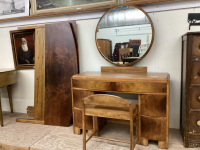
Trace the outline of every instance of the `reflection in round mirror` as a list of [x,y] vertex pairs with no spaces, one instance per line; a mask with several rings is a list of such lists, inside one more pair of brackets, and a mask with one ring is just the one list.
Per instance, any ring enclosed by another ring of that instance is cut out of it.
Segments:
[[100,20],[97,26],[96,33],[96,44],[99,51],[102,56],[108,61],[116,65],[125,66],[134,64],[142,59],[147,54],[151,47],[153,43],[154,37],[154,30],[152,22],[148,14],[144,12],[141,8],[135,6],[127,5],[121,5],[107,11]]

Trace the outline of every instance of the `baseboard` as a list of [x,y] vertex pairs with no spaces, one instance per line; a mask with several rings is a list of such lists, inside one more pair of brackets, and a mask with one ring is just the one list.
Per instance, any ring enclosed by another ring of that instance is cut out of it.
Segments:
[[[32,101],[31,100],[19,99],[14,99],[13,102],[13,108],[14,112],[23,113],[27,113],[27,108],[28,106],[32,106],[34,105]],[[2,111],[10,111],[10,107],[9,100],[8,98],[1,98],[2,106]]]

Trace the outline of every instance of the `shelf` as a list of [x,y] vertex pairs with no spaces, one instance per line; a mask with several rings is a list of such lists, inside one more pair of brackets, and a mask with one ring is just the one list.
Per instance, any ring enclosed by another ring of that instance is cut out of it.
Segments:
[[81,12],[92,11],[98,10],[109,9],[113,7],[115,7],[115,5],[111,5],[109,6],[105,6],[101,7],[91,8],[85,9],[75,10],[60,12],[55,12],[42,14],[27,16],[20,17],[8,18],[4,19],[0,19],[0,22],[7,21],[19,20],[24,19],[29,19],[41,17],[50,16],[59,15],[73,13]]

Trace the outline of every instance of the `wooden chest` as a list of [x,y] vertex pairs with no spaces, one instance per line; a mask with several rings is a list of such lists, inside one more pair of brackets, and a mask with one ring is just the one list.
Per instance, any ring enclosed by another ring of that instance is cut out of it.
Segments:
[[191,33],[187,33],[187,34],[183,36],[182,47],[182,70],[181,89],[181,114],[180,127],[184,142],[184,146],[187,147],[200,147],[200,32]]

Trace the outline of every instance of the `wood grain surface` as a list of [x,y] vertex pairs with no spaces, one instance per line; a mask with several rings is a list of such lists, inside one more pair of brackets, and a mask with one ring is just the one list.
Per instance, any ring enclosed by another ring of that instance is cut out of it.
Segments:
[[34,95],[34,119],[36,120],[40,120],[44,121],[44,114],[45,96],[45,26],[40,26],[38,29],[36,25],[35,34],[35,81],[34,90],[35,88]]
[[166,95],[142,95],[140,96],[141,106],[141,115],[149,116],[154,117],[166,117],[166,106],[167,108],[166,101]]
[[162,141],[166,141],[166,120],[167,122],[166,118],[161,118],[147,117],[141,116],[141,137],[145,139],[151,140]]
[[147,67],[112,67],[102,66],[101,68],[101,72],[105,72],[116,73],[139,73],[137,72],[142,73],[147,73]]
[[46,41],[45,45],[45,111],[44,120],[46,125],[50,125],[69,126],[71,119],[72,114],[71,85],[71,76],[78,73],[77,51],[71,26],[69,22],[61,22],[54,24],[47,24],[45,28],[45,37]]
[[94,91],[120,92],[135,93],[166,93],[167,91],[167,84],[165,83],[146,82],[139,82],[131,83],[131,81],[129,82],[111,82],[90,80],[78,80],[74,79],[73,82],[73,87],[80,88],[82,88]]
[[10,71],[0,72],[0,88],[3,87],[5,87],[9,85],[13,84],[17,82],[17,74],[16,70],[12,70]]
[[[119,97],[111,95],[97,94],[95,95],[91,95],[86,97],[81,101],[83,101],[82,106],[82,112],[83,138],[83,149],[86,150],[86,144],[92,137],[94,135],[98,132],[97,126],[95,124],[97,123],[96,119],[94,119],[93,130],[93,134],[91,134],[89,138],[86,141],[86,121],[85,117],[88,116],[99,117],[108,118],[121,119],[126,120],[130,120],[130,150],[132,150],[135,146],[137,139],[134,142],[133,135],[133,123],[134,119],[138,116],[138,105],[134,104],[131,103]],[[113,141],[127,143],[127,141],[123,141],[115,139],[99,137],[97,135],[96,138],[98,138]]]

